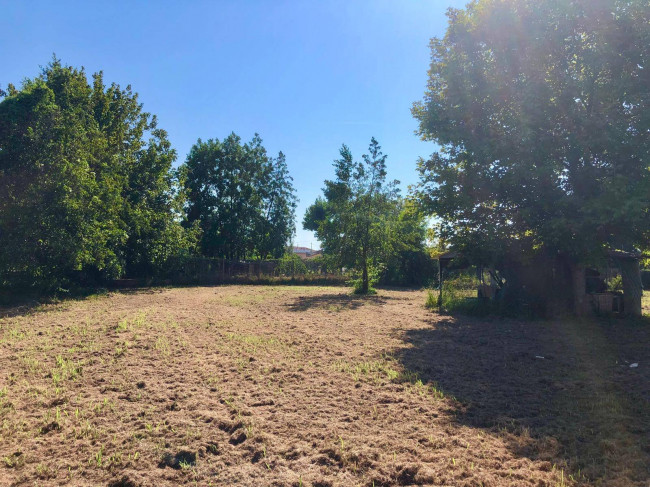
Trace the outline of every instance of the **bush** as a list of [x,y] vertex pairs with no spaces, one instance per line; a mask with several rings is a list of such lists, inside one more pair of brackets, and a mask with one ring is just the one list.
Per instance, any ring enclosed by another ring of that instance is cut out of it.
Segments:
[[327,274],[331,267],[333,270],[335,267],[331,265],[328,265],[327,259],[321,254],[312,257],[304,261],[305,266],[310,273],[320,274],[322,273]]
[[[462,272],[443,281],[442,304],[441,308],[448,313],[456,313],[482,317],[490,315],[530,319],[535,318],[538,314],[535,307],[523,302],[517,302],[511,299],[486,299],[477,297],[478,278],[472,272]],[[437,290],[429,290],[425,304],[427,308],[434,309],[438,308],[438,299]]]
[[[372,265],[368,267],[368,272],[369,288],[367,294],[376,294],[376,290],[373,286],[377,285],[380,280],[381,276],[385,269],[383,265]],[[362,277],[361,273],[355,273],[350,281],[348,281],[348,284],[352,285],[354,290],[354,294],[362,294]]]
[[466,274],[461,274],[451,279],[443,280],[442,307],[449,311],[453,311],[465,306],[468,298],[476,297],[476,291],[478,284],[477,278]]
[[305,264],[299,256],[292,252],[288,252],[279,260],[275,272],[277,275],[284,276],[289,276],[304,275],[308,273],[308,270]]
[[428,290],[427,295],[427,301],[426,299],[425,307],[429,309],[433,309],[438,307],[438,298],[434,291],[432,290]]
[[[478,283],[477,279],[471,276],[462,274],[452,278],[448,279],[443,282],[442,299],[441,305],[442,309],[451,312],[459,311],[463,312],[467,308],[468,302],[473,300],[473,296],[475,296]],[[426,307],[431,309],[438,308],[438,290],[430,289],[427,294]]]

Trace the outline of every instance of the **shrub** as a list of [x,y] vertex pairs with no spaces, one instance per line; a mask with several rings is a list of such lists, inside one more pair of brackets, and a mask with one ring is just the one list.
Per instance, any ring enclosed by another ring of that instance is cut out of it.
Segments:
[[461,274],[453,278],[443,281],[442,306],[445,310],[453,311],[465,306],[467,298],[475,297],[478,284],[478,280],[474,277],[466,274]]
[[433,290],[428,290],[427,295],[427,301],[426,299],[425,307],[429,309],[433,309],[438,307],[438,300],[437,296]]
[[[456,313],[482,317],[491,315],[529,319],[535,318],[539,314],[536,310],[535,306],[511,299],[485,299],[477,297],[477,288],[479,281],[472,272],[462,272],[443,281],[442,304],[442,309],[450,313]],[[429,290],[425,304],[427,308],[434,309],[438,307],[438,298],[436,290]]]
[[290,276],[303,275],[307,274],[308,270],[305,264],[299,256],[292,252],[288,252],[279,260],[275,271],[277,275],[284,276]]
[[[384,271],[385,267],[379,263],[375,265],[370,265],[368,268],[368,272],[369,286],[367,294],[376,294],[376,289],[373,288],[380,280],[381,276]],[[362,294],[362,278],[361,273],[355,273],[352,279],[348,283],[353,286],[354,294]]]

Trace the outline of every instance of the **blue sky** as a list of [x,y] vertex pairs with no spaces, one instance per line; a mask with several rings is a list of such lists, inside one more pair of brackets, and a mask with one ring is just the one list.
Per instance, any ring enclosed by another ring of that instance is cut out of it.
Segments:
[[447,7],[462,7],[466,0],[340,1],[232,1],[216,2],[20,2],[12,1],[0,2],[0,88],[38,74],[54,53],[66,64],[85,67],[88,74],[103,69],[106,83],[132,84],[146,110],[157,115],[179,155],[177,164],[183,161],[196,138],[223,138],[233,131],[247,141],[258,131],[271,155],[283,150],[300,199],[297,215],[296,245],[319,247],[312,233],[302,230],[301,221],[306,208],[319,195],[324,180],[333,177],[332,164],[342,143],[346,143],[358,159],[366,150],[371,137],[377,138],[388,158],[388,177],[401,180],[403,188],[417,181],[415,166],[418,157],[433,153],[435,145],[420,141],[414,133],[417,125],[410,113],[411,104],[423,96],[429,60],[428,38],[445,34]]

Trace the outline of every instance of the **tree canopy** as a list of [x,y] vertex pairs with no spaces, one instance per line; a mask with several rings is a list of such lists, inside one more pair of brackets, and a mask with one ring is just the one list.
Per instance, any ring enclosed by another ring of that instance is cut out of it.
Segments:
[[323,245],[324,254],[335,257],[339,266],[357,269],[361,274],[360,292],[365,293],[369,291],[369,267],[386,262],[389,248],[394,240],[389,237],[399,214],[398,181],[387,182],[386,162],[387,156],[383,154],[377,141],[373,137],[369,147],[369,154],[363,156],[361,162],[355,162],[349,148],[344,144],[340,150],[340,159],[334,160],[335,180],[326,180],[322,198],[318,198],[307,210],[303,222],[304,229],[313,230]]
[[277,258],[283,255],[295,229],[295,217],[296,199],[291,177],[288,171],[284,154],[280,152],[276,158],[269,157],[258,134],[248,143],[242,143],[240,137],[233,133],[224,140],[212,139],[205,142],[199,139],[191,149],[186,161],[180,168],[187,193],[187,223],[197,222],[203,231],[201,243],[203,255],[235,259],[251,257],[268,258]]
[[643,0],[474,0],[463,10],[449,9],[449,27],[444,37],[431,39],[431,63],[425,98],[412,107],[423,139],[438,142],[441,150],[419,163],[420,181],[417,195],[425,208],[440,219],[439,238],[478,261],[490,262],[514,248],[523,253],[561,253],[576,262],[584,263],[602,258],[605,249],[631,249],[647,246],[650,226],[650,92],[650,29],[650,4]]
[[65,66],[55,58],[35,79],[26,79],[19,90],[11,85],[0,106],[0,285],[54,289],[83,272],[87,277],[113,278],[131,270],[152,274],[162,268],[169,257],[192,246],[193,234],[183,229],[174,211],[179,205],[176,183],[170,168],[176,156],[165,131],[157,127],[156,118],[145,112],[129,85],[125,90],[118,85],[105,86],[101,72],[94,75],[90,85],[84,71]]

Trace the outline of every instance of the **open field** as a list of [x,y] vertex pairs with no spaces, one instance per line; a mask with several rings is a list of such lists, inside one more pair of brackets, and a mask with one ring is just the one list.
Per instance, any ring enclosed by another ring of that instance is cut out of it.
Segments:
[[466,486],[555,486],[578,485],[647,486],[650,475],[650,326],[617,320],[594,322],[526,322],[445,317],[424,309],[425,291],[382,290],[371,298],[351,297],[344,288],[304,287],[222,286],[124,292],[56,305],[0,310],[0,485],[109,485],[114,486],[231,485],[348,486],[429,485]]

